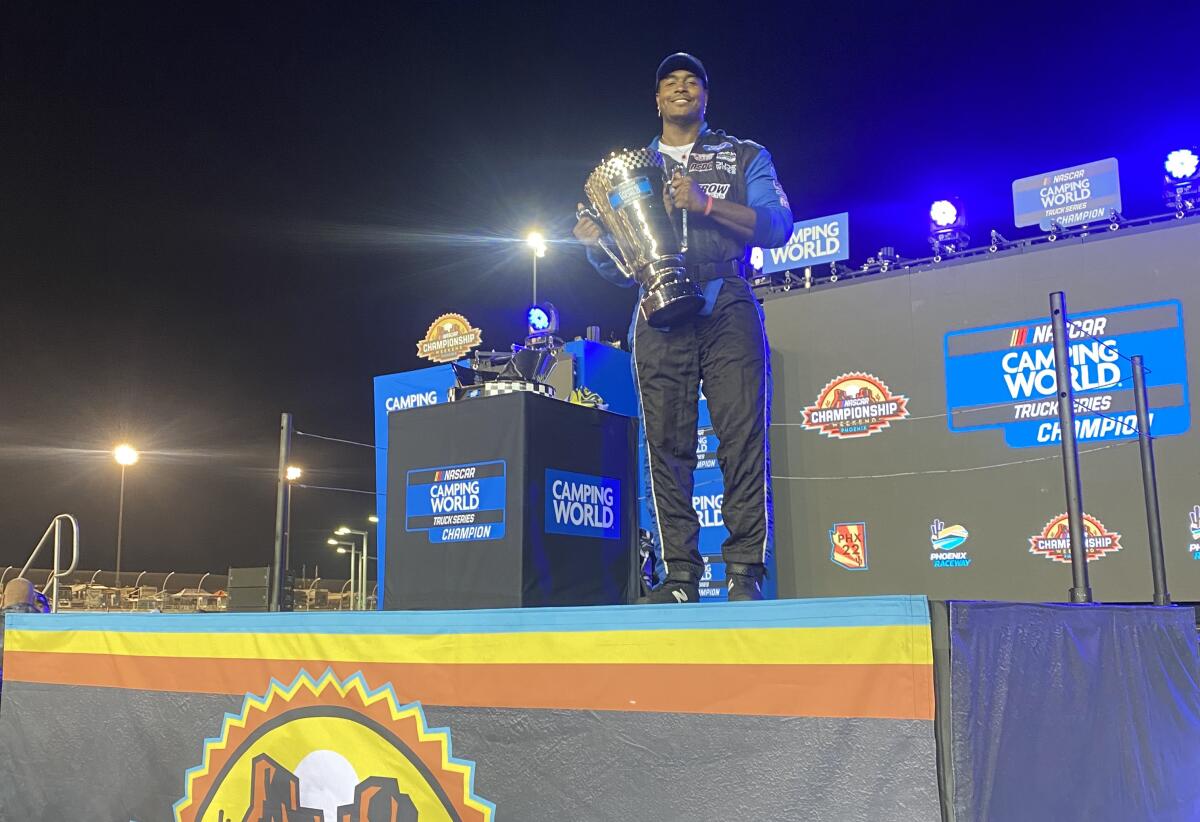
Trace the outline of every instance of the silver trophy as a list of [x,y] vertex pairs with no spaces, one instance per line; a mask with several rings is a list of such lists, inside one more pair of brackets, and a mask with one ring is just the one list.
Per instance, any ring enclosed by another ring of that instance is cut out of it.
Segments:
[[670,327],[691,319],[705,302],[699,284],[688,276],[683,259],[687,246],[687,213],[683,210],[681,228],[676,226],[664,203],[666,172],[662,155],[653,149],[643,148],[615,152],[589,175],[584,188],[593,209],[579,212],[600,222],[615,241],[619,255],[602,239],[600,245],[621,272],[641,285],[644,293],[639,307],[643,317],[652,327]]

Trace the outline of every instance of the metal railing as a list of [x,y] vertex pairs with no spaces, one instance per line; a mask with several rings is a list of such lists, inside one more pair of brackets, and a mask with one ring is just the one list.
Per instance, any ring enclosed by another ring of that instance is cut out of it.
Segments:
[[[59,580],[73,572],[79,563],[80,531],[77,519],[72,514],[59,514],[53,518],[22,569],[16,578],[23,578],[52,534],[54,543],[52,572],[41,592],[45,596],[49,590],[51,614],[58,611]],[[61,566],[62,532],[64,522],[70,523],[72,534],[72,557],[69,567],[63,570]]]

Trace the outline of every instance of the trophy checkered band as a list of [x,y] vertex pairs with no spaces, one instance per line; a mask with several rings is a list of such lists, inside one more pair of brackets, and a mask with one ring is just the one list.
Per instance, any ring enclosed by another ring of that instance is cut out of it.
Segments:
[[515,380],[496,380],[480,384],[453,388],[450,393],[451,400],[463,400],[499,396],[522,392],[535,393],[554,398],[555,392],[551,385]]
[[605,192],[617,182],[629,178],[637,172],[644,172],[657,168],[660,176],[665,166],[662,156],[659,152],[646,148],[627,150],[616,152],[596,168],[589,177],[585,189]]

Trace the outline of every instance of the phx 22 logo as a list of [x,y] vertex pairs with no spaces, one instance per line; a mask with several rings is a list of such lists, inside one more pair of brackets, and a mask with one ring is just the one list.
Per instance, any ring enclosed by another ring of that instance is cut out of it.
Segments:
[[274,680],[264,695],[246,694],[240,713],[226,713],[219,736],[205,740],[202,762],[185,774],[185,795],[173,806],[175,822],[480,822],[493,822],[496,805],[474,794],[474,763],[452,756],[449,729],[428,727],[419,703],[400,704],[390,684],[370,690],[360,672],[343,681],[330,670],[316,680],[303,670],[289,686]]
[[831,548],[830,560],[839,567],[853,571],[865,571],[869,569],[867,550],[867,531],[865,522],[836,523],[828,530]]

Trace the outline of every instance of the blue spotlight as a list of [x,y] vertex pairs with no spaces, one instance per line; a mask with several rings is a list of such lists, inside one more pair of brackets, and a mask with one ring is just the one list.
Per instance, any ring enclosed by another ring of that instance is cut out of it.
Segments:
[[555,348],[563,344],[555,335],[559,332],[559,316],[557,310],[552,303],[543,302],[532,306],[527,309],[527,334],[525,346],[529,348]]
[[528,309],[527,316],[528,326],[531,333],[546,331],[550,325],[550,317],[542,306],[534,306]]
[[970,239],[966,231],[967,222],[965,209],[961,201],[956,198],[934,200],[929,209],[930,222],[929,227],[930,233],[929,240],[934,253],[935,261],[939,261],[944,254],[955,254],[965,249]]
[[1164,164],[1168,177],[1174,180],[1183,180],[1195,177],[1200,160],[1195,152],[1189,149],[1178,149],[1169,153]]
[[559,330],[559,316],[557,310],[552,303],[543,302],[538,304],[530,306],[527,311],[527,329],[530,337],[542,337],[557,334]]
[[947,227],[953,225],[958,219],[958,210],[954,203],[948,200],[937,200],[931,205],[930,212],[930,217],[936,227]]
[[1164,165],[1166,172],[1163,183],[1163,191],[1164,201],[1168,207],[1174,209],[1178,218],[1200,209],[1200,159],[1195,148],[1174,149],[1167,155]]

